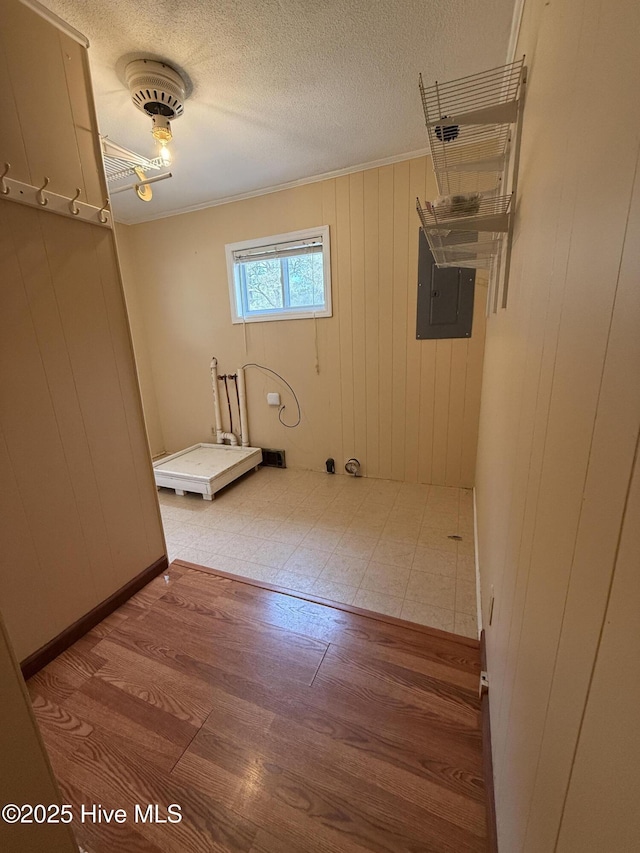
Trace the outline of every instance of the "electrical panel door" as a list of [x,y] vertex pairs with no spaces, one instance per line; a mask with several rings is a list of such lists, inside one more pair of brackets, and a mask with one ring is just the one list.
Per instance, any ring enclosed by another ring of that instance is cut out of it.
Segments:
[[417,340],[471,337],[472,329],[475,281],[475,269],[449,267],[437,268],[425,236],[421,228],[419,238],[417,325],[416,334]]

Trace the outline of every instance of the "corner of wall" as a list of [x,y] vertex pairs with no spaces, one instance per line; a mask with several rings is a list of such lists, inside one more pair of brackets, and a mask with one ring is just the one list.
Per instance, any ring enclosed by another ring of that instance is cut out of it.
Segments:
[[148,347],[143,295],[141,289],[140,279],[137,273],[135,250],[133,245],[135,238],[133,226],[116,223],[115,234],[125,298],[131,333],[136,365],[141,392],[147,435],[152,457],[162,455],[166,449],[158,408],[156,390]]

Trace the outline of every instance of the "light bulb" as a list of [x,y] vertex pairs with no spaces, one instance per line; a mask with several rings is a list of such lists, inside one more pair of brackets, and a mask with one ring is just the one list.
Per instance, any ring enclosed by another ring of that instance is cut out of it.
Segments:
[[170,166],[172,162],[172,155],[169,149],[165,144],[161,144],[159,154],[162,161],[165,166]]

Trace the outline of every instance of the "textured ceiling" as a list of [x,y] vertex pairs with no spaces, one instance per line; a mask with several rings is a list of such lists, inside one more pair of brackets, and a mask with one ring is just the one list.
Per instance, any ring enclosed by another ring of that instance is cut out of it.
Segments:
[[514,0],[284,0],[99,0],[45,0],[48,7],[88,37],[100,131],[119,143],[151,158],[156,154],[148,119],[132,105],[122,80],[122,56],[161,58],[186,72],[194,88],[181,118],[173,123],[174,177],[155,186],[153,200],[145,205],[130,191],[113,197],[114,211],[120,221],[138,222],[227,198],[424,149],[427,145],[417,84],[420,70],[426,82],[451,79],[505,63]]

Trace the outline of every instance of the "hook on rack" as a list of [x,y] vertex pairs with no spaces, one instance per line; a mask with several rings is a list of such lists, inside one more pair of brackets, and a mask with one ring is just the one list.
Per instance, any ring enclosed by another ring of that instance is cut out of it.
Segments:
[[105,214],[108,206],[109,206],[109,201],[107,198],[105,201],[105,205],[99,210],[98,215],[99,220],[102,224],[106,224],[108,222],[108,218]]
[[44,191],[48,184],[50,179],[45,176],[43,185],[38,190],[36,193],[37,200],[40,205],[45,206],[48,204],[48,200],[44,196]]
[[75,203],[78,199],[81,193],[81,189],[76,187],[76,194],[71,200],[69,204],[69,209],[72,215],[77,216],[80,212],[80,210]]
[[4,166],[4,170],[0,176],[0,192],[4,195],[8,195],[10,191],[10,187],[6,185],[4,180],[6,176],[7,176],[11,166],[9,162],[5,162]]

